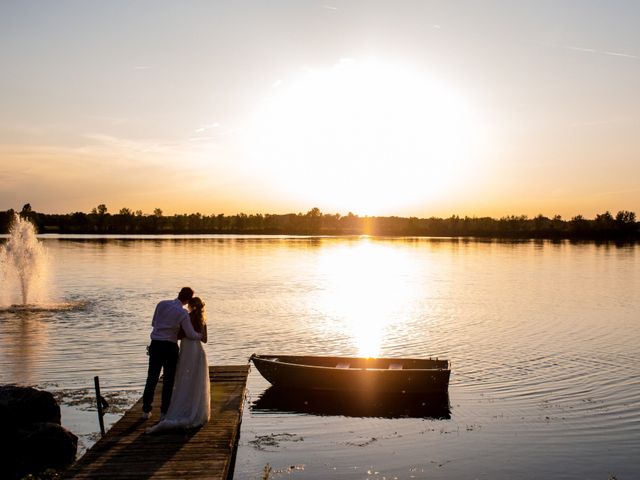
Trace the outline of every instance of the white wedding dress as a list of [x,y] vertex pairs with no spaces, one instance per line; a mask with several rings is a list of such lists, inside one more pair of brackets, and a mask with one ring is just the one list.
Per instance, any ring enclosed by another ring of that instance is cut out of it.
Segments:
[[200,340],[192,340],[184,337],[181,342],[174,386],[170,405],[166,415],[159,423],[148,429],[146,433],[156,433],[162,431],[174,429],[186,429],[200,427],[209,421],[210,415],[210,386],[208,364],[206,353]]

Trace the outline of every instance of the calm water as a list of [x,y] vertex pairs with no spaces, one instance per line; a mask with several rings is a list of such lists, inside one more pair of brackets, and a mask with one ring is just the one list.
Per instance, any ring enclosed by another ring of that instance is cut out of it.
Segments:
[[142,238],[42,238],[49,256],[48,302],[69,302],[72,308],[25,312],[0,308],[0,382],[37,385],[57,392],[63,403],[63,424],[81,436],[83,449],[93,443],[98,426],[91,402],[92,377],[97,374],[115,409],[106,418],[112,424],[141,394],[145,378],[151,314],[158,299],[174,298],[180,286],[191,285],[208,304],[210,341],[206,347],[211,364],[245,363],[252,352],[439,357],[452,360],[448,414],[404,411],[404,418],[360,417],[354,412],[322,407],[310,414],[289,406],[263,410],[261,398],[268,385],[253,368],[250,375],[235,478],[260,479],[266,463],[272,468],[272,478],[328,479],[482,478],[633,479],[640,476],[640,246],[422,239],[224,237]]

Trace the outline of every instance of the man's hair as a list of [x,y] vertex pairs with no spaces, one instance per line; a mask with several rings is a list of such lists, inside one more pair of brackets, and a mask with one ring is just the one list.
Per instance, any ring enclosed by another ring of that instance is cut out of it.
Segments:
[[178,297],[178,299],[184,303],[188,301],[193,297],[194,293],[193,289],[189,287],[183,287],[180,291]]

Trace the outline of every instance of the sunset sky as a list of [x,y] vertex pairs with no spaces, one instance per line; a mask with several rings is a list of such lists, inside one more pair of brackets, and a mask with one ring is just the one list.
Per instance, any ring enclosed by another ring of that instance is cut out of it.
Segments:
[[603,211],[640,210],[640,1],[303,1],[54,1],[2,0],[0,8],[0,210],[19,209],[29,201],[35,211],[50,213],[86,212],[103,202],[113,214],[124,207],[151,213],[157,206],[167,214],[195,212],[210,214],[305,212],[316,206],[326,213],[419,216],[536,214],[591,217]]

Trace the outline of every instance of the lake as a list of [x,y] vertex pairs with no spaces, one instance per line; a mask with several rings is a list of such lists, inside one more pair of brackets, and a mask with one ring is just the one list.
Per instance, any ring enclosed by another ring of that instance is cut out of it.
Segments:
[[482,479],[640,479],[640,245],[629,245],[536,241],[511,241],[429,238],[210,236],[169,237],[45,236],[40,238],[47,251],[47,287],[39,293],[38,304],[53,307],[23,311],[5,306],[19,300],[17,287],[5,278],[0,316],[0,382],[39,386],[56,393],[63,406],[63,425],[80,436],[82,451],[96,441],[98,425],[93,403],[93,377],[97,374],[112,408],[105,418],[109,426],[141,396],[145,380],[151,316],[158,300],[175,297],[180,287],[190,285],[207,304],[210,341],[206,346],[210,364],[245,364],[252,353],[425,357],[449,358],[452,369],[448,403],[433,409],[401,409],[393,415],[366,415],[330,406],[331,401],[283,406],[268,401],[268,384],[253,367],[250,374],[235,473],[236,479],[260,479],[267,464],[272,478],[343,479],[477,478]]

